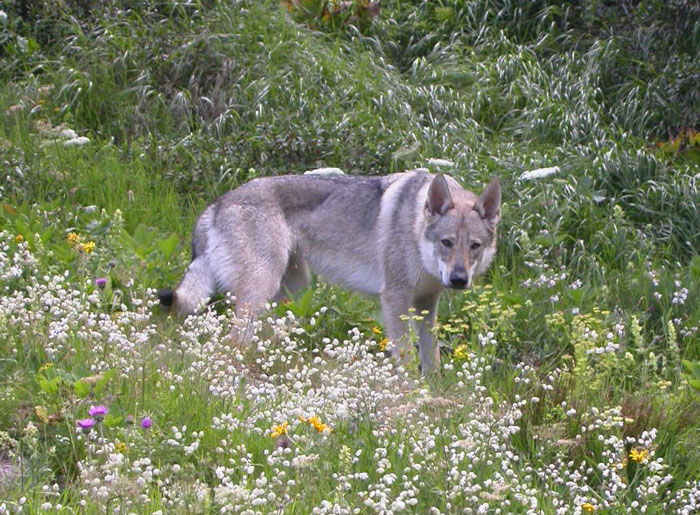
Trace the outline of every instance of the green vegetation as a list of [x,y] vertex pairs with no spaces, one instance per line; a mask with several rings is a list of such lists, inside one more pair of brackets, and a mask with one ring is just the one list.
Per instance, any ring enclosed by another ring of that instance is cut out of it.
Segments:
[[[700,505],[700,253],[700,7],[690,0],[605,2],[486,0],[384,0],[377,14],[373,2],[354,0],[337,13],[320,0],[52,1],[40,3],[5,1],[0,17],[0,418],[0,512],[96,512],[366,513],[521,513],[695,513]],[[330,165],[354,174],[383,174],[424,166],[454,174],[470,189],[480,190],[494,174],[502,179],[504,202],[497,259],[472,291],[444,297],[438,337],[448,346],[440,377],[421,379],[415,370],[397,371],[384,357],[377,303],[315,281],[313,290],[272,309],[251,349],[237,349],[227,337],[231,326],[230,299],[220,298],[202,315],[180,322],[159,310],[153,289],[176,284],[189,259],[189,236],[195,217],[215,197],[255,176],[295,173]]]

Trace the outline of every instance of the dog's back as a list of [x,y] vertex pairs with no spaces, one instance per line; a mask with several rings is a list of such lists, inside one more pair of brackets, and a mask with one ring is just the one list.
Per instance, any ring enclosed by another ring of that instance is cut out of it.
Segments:
[[378,257],[376,228],[382,197],[393,177],[307,176],[283,176],[256,179],[222,196],[205,210],[195,224],[192,242],[192,261],[183,280],[174,293],[165,290],[160,294],[161,302],[185,313],[192,313],[202,300],[217,290],[231,291],[242,304],[248,304],[252,312],[257,312],[265,301],[282,296],[287,288],[298,289],[308,282],[306,264],[329,281],[367,294],[379,294],[382,281]]

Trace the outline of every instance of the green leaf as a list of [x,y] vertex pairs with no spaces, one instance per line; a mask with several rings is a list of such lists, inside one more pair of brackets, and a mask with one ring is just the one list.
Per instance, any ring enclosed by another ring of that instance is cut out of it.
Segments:
[[579,288],[575,289],[567,289],[566,294],[571,298],[574,303],[578,305],[582,304],[586,293],[586,289],[585,291],[584,288]]
[[103,390],[107,383],[116,373],[116,369],[111,369],[104,372],[101,377],[95,384],[94,390],[95,394],[99,393]]
[[516,305],[521,305],[525,302],[525,298],[523,295],[516,293],[506,293],[503,296],[504,305],[505,304],[509,306]]
[[308,315],[313,297],[313,291],[310,289],[308,289],[299,301],[298,306],[298,311],[297,316],[304,316]]
[[37,375],[36,380],[39,387],[44,393],[51,395],[58,393],[58,389],[61,381],[60,377],[54,377],[50,379],[42,375]]
[[150,245],[155,236],[154,232],[148,230],[148,228],[143,224],[139,224],[135,230],[133,237],[136,242],[141,246],[146,247]]
[[122,230],[119,238],[121,243],[126,247],[132,250],[136,249],[138,246],[138,244],[134,238],[125,230]]
[[545,248],[553,247],[554,243],[554,239],[552,236],[546,235],[540,235],[542,234],[535,236],[533,241],[537,244]]
[[55,226],[51,226],[46,230],[42,233],[40,238],[43,244],[45,244],[49,242],[52,238],[56,231],[56,227]]
[[111,428],[116,427],[120,425],[122,421],[122,417],[118,415],[107,414],[104,419],[104,425],[109,428]]
[[71,262],[75,260],[77,256],[77,253],[67,246],[62,243],[60,244],[51,244],[50,248],[56,258],[61,262],[66,264]]
[[170,260],[176,249],[178,245],[179,241],[177,234],[171,233],[169,237],[163,240],[159,240],[157,243],[157,247],[163,254],[166,260]]
[[435,7],[435,16],[437,21],[441,23],[453,19],[454,13],[453,7]]
[[35,40],[31,38],[27,38],[26,45],[26,50],[27,54],[31,55],[35,52],[40,48],[39,45],[36,40]]
[[692,362],[688,360],[683,360],[682,363],[685,370],[690,374],[696,378],[700,378],[700,362]]
[[691,387],[697,391],[699,391],[700,393],[700,379],[690,378],[688,378],[688,382]]
[[76,395],[80,398],[84,398],[88,396],[90,392],[90,388],[89,384],[82,380],[79,380],[74,383],[74,390]]

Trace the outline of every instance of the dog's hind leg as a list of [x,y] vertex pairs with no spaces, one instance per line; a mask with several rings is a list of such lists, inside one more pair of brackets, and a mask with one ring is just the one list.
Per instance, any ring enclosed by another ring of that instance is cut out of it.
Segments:
[[283,265],[278,271],[262,269],[248,271],[246,280],[239,283],[235,291],[235,313],[236,317],[231,333],[233,339],[237,344],[248,345],[254,334],[254,323],[257,317],[264,311],[266,303],[273,300],[275,294],[280,288],[281,278],[284,271]]
[[236,318],[232,332],[233,339],[242,345],[249,343],[254,333],[253,327],[255,319],[264,311],[266,303],[275,300],[276,295],[282,288],[281,284],[287,270],[287,266],[290,259],[289,252],[285,246],[275,247],[268,246],[264,252],[246,255],[247,249],[240,248],[238,257],[240,266],[236,271],[231,290],[235,294]]

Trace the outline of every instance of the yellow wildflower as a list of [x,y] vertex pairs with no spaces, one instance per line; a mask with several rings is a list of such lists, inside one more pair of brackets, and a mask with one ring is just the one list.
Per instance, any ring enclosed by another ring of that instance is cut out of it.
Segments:
[[53,365],[51,362],[47,362],[47,363],[41,366],[38,371],[41,372],[53,367]]
[[70,232],[67,236],[67,241],[72,245],[78,244],[80,241],[80,236],[74,232]]
[[376,335],[378,335],[382,334],[382,333],[381,329],[377,326],[373,326],[372,328],[372,332]]
[[120,453],[124,454],[125,453],[127,448],[125,443],[120,441],[115,443],[115,450]]
[[91,241],[86,242],[80,245],[80,251],[81,249],[84,253],[89,254],[93,252],[95,248],[95,242]]
[[328,432],[332,432],[332,428],[326,424],[321,422],[321,421],[317,416],[313,416],[309,421],[312,425],[317,431],[322,433],[326,430],[328,430]]
[[276,438],[282,435],[287,434],[287,430],[288,422],[286,421],[279,425],[275,425],[272,427],[270,436],[273,438]]
[[317,415],[313,415],[313,416],[307,419],[300,415],[299,420],[303,422],[307,422],[313,426],[318,432],[323,432],[327,429],[329,433],[333,431],[331,427],[326,424],[322,423],[320,419]]
[[455,359],[459,360],[468,361],[469,359],[468,347],[464,344],[455,347],[454,350],[453,355]]
[[583,511],[590,512],[596,511],[596,509],[594,505],[589,502],[585,502],[587,503],[583,503],[581,507]]
[[388,342],[389,344],[389,339],[385,337],[380,340],[379,345],[380,351],[384,352],[383,351],[386,349]]
[[21,243],[24,239],[24,238],[21,234],[17,234],[15,237],[15,241],[18,243]]
[[650,453],[648,449],[637,448],[630,450],[629,459],[632,461],[639,463],[646,461],[649,457]]

